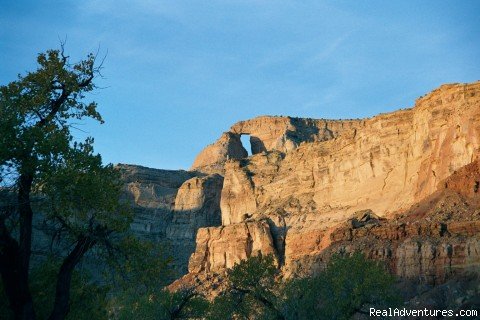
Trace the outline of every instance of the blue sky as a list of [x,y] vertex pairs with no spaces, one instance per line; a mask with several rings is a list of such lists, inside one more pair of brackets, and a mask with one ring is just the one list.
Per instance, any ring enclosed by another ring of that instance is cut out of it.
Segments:
[[[100,54],[108,52],[103,71],[104,77],[97,82],[104,88],[92,95],[106,121],[102,126],[87,122],[81,128],[95,138],[96,150],[102,154],[105,162],[138,164],[152,167],[173,169],[188,168],[196,155],[204,146],[213,142],[235,122],[261,115],[286,115],[316,118],[359,118],[412,106],[416,98],[444,83],[477,81],[480,77],[480,2],[472,0],[454,1],[235,1],[86,0],[80,1],[18,1],[0,0],[0,85],[15,80],[17,74],[34,69],[36,54],[51,48],[58,48],[60,39],[67,37],[66,51],[74,59],[80,59],[100,47]],[[86,135],[79,131],[78,137]]]

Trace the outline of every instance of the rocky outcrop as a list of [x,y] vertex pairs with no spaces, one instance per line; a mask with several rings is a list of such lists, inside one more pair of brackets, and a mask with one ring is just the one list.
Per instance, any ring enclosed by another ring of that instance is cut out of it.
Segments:
[[391,219],[382,219],[376,216],[370,211],[359,212],[345,222],[335,226],[322,234],[318,234],[320,241],[329,245],[321,250],[313,251],[308,255],[298,255],[292,260],[288,271],[292,274],[301,274],[306,271],[314,272],[322,269],[329,256],[335,252],[345,252],[362,251],[369,257],[386,261],[393,272],[403,278],[416,279],[433,284],[441,283],[459,271],[478,268],[480,264],[480,194],[475,191],[476,181],[480,179],[480,161],[478,160],[460,169],[442,183],[436,192],[395,217]]
[[275,150],[285,153],[294,149],[304,142],[319,142],[334,139],[340,135],[352,133],[350,132],[358,123],[358,121],[341,121],[317,119],[310,119],[287,117],[280,117],[262,116],[251,120],[243,121],[237,123],[231,127],[230,131],[240,135],[249,135],[252,149],[252,154]]
[[244,221],[252,215],[257,209],[256,199],[254,189],[254,184],[248,171],[242,170],[239,162],[230,162],[225,165],[225,175],[224,186],[222,190],[221,200],[222,220],[222,225],[227,225]]
[[154,241],[164,243],[173,258],[173,266],[178,276],[187,272],[188,260],[195,249],[196,230],[201,227],[216,226],[221,225],[220,196],[223,183],[223,177],[218,175],[206,175],[195,172],[179,170],[161,170],[124,164],[116,166],[121,172],[124,183],[124,196],[131,204],[135,214],[131,229],[138,236]]
[[[253,155],[246,159],[226,156],[222,169],[224,180],[221,195],[222,227],[200,229],[197,238],[197,249],[190,262],[190,272],[214,270],[218,272],[243,257],[237,253],[227,262],[210,262],[211,242],[226,244],[214,246],[216,257],[226,257],[231,252],[248,252],[248,241],[235,241],[235,232],[223,230],[243,230],[246,223],[263,222],[270,227],[261,229],[265,239],[272,238],[271,247],[286,275],[292,275],[319,270],[328,257],[328,252],[356,250],[363,244],[367,254],[388,261],[397,274],[408,277],[422,274],[434,281],[441,281],[449,275],[447,265],[465,265],[478,259],[477,253],[476,223],[466,222],[480,220],[477,216],[466,219],[464,211],[452,210],[464,218],[424,224],[419,220],[404,222],[390,218],[401,211],[412,217],[420,214],[411,207],[428,199],[449,186],[449,201],[456,197],[469,196],[471,208],[480,208],[472,199],[472,194],[478,194],[478,180],[474,169],[469,176],[463,168],[473,162],[480,154],[480,83],[445,85],[416,101],[415,107],[362,120],[338,121],[303,119],[283,117],[261,117],[238,123],[229,130],[235,135],[247,134],[251,136]],[[451,189],[466,183],[471,184],[469,191],[462,193]],[[459,170],[463,172],[463,183],[448,179]],[[235,242],[235,249],[227,245]]]
[[172,210],[174,209],[176,194],[181,185],[187,180],[195,176],[195,173],[181,170],[165,170],[153,169],[140,166],[120,164],[116,166],[120,171],[122,175],[122,179],[125,183],[124,188],[124,196],[131,204],[135,213],[134,221],[131,227],[135,234],[155,240],[165,238],[166,234],[166,227],[170,223]]
[[192,166],[191,170],[196,170],[213,173],[216,172],[222,172],[223,164],[230,159],[241,159],[246,158],[248,154],[241,142],[239,133],[225,132],[215,143],[206,147],[196,158]]
[[236,123],[213,144],[208,146],[198,155],[193,164],[191,170],[197,170],[205,172],[222,172],[223,164],[230,159],[242,159],[247,157],[247,153],[240,140],[240,136],[247,134],[250,138],[251,150],[252,154],[257,154],[270,151],[277,151],[285,153],[297,148],[300,144],[308,142],[319,142],[333,139],[343,135],[353,135],[357,126],[362,120],[347,120],[343,121],[335,120],[309,119],[286,117],[261,116],[253,119]]
[[[235,124],[214,143],[203,150],[197,157],[190,171],[156,170],[133,166],[123,166],[126,196],[132,203],[137,214],[132,228],[137,234],[171,243],[179,273],[190,273],[181,279],[206,279],[253,255],[272,253],[286,276],[310,274],[321,270],[331,255],[337,252],[363,251],[369,257],[386,261],[393,272],[405,278],[422,278],[428,283],[441,283],[458,271],[480,263],[480,215],[480,173],[478,159],[480,155],[480,82],[469,84],[445,85],[418,99],[413,108],[359,120],[321,120],[263,116]],[[250,135],[253,156],[249,157],[240,140],[241,135]]]
[[185,181],[178,190],[172,215],[172,220],[167,226],[166,233],[166,237],[173,249],[175,256],[181,265],[181,274],[185,273],[187,264],[191,254],[195,251],[195,242],[197,230],[202,227],[217,226],[221,225],[220,198],[223,182],[223,177],[216,174],[203,177],[195,177]]
[[269,224],[265,221],[252,221],[221,227],[202,228],[198,230],[197,239],[197,247],[195,253],[191,256],[189,264],[189,272],[194,273],[206,273],[223,271],[227,268],[233,267],[235,263],[253,256],[260,254],[272,254],[276,257],[276,252],[270,230]]
[[[225,185],[236,185],[228,178],[241,176],[240,170],[251,177],[258,212],[266,213],[286,208],[288,214],[314,214],[342,220],[354,212],[364,209],[370,209],[382,216],[409,207],[435,191],[437,184],[459,168],[473,161],[474,157],[479,154],[480,119],[479,96],[474,94],[479,85],[463,86],[458,85],[444,87],[417,101],[415,108],[378,116],[361,122],[353,135],[339,134],[336,139],[304,144],[289,152],[275,164],[279,168],[273,177],[264,170],[272,170],[260,164],[265,156],[258,154],[236,165],[225,166]],[[227,206],[236,207],[236,197],[227,203],[222,201],[222,208]],[[235,217],[253,213],[234,211]],[[224,216],[223,221],[230,220]]]

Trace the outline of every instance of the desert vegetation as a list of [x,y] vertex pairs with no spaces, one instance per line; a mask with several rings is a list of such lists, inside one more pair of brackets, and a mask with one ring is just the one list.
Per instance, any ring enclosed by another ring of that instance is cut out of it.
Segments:
[[389,274],[380,263],[366,259],[360,252],[349,256],[335,255],[324,271],[315,276],[292,279],[283,279],[271,255],[265,256],[256,256],[240,262],[232,268],[227,270],[223,280],[224,286],[215,298],[207,299],[190,288],[173,293],[161,288],[136,296],[130,295],[127,303],[123,305],[118,315],[119,319],[287,319],[350,319],[355,313],[368,314],[368,307],[393,307],[398,305],[400,298],[395,287],[396,278]]

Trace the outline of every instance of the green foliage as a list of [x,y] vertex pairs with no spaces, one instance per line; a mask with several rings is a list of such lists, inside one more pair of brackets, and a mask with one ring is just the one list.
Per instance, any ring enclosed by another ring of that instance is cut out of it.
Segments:
[[275,277],[278,273],[278,269],[275,265],[273,255],[266,255],[268,256],[258,255],[242,261],[234,265],[235,266],[227,271],[227,277],[230,288],[231,287],[238,290],[250,290],[253,292],[263,293],[271,290],[275,283]]
[[[107,294],[109,289],[108,286],[96,284],[85,270],[73,272],[71,290],[70,311],[66,319],[77,320],[97,320],[108,319],[107,309],[108,301]],[[40,265],[32,270],[30,278],[30,284],[31,292],[34,297],[34,304],[38,319],[47,319],[52,308],[54,299],[56,278],[60,262],[51,257]],[[8,301],[4,295],[3,286],[0,279],[0,312],[6,319],[13,318],[8,305]]]
[[45,201],[43,210],[48,218],[60,224],[73,237],[88,233],[100,236],[100,232],[115,231],[124,232],[128,227],[131,220],[131,213],[119,201],[121,184],[119,174],[111,165],[103,166],[101,156],[93,152],[93,138],[88,138],[82,142],[76,142],[71,132],[74,120],[93,119],[103,123],[95,102],[84,102],[85,95],[96,88],[92,79],[98,74],[100,67],[95,67],[95,55],[89,54],[85,60],[72,64],[62,50],[50,50],[37,56],[38,67],[36,71],[28,73],[24,76],[18,76],[18,80],[0,88],[0,177],[10,174],[10,181],[16,182],[18,176],[27,174],[33,177],[33,192],[40,194]]
[[208,301],[197,295],[192,290],[180,291],[173,293],[166,290],[155,290],[154,292],[150,292],[139,296],[135,296],[127,293],[122,295],[115,301],[117,309],[114,313],[114,318],[120,320],[149,319],[153,320],[180,319],[200,319],[204,317],[209,306]]
[[323,295],[325,299],[323,303],[323,311],[332,318],[342,319],[347,317],[355,312],[360,310],[365,304],[369,304],[377,306],[392,306],[396,301],[396,296],[393,286],[395,278],[387,272],[379,262],[366,259],[361,253],[354,253],[351,257],[341,258],[339,256],[333,257],[324,273],[322,275],[324,282]]
[[70,144],[73,138],[70,132],[72,120],[77,119],[90,118],[103,122],[102,118],[97,111],[95,102],[84,103],[85,94],[93,90],[95,86],[92,80],[100,69],[95,67],[95,56],[91,54],[86,59],[71,65],[68,58],[59,50],[50,50],[37,56],[38,69],[23,76],[18,75],[18,80],[0,87],[0,165],[3,171],[9,168],[21,172],[35,172],[48,170],[51,164],[57,162],[70,148]]
[[74,239],[84,235],[88,235],[96,239],[98,245],[107,245],[106,241],[112,233],[123,233],[127,231],[133,217],[131,210],[127,204],[119,201],[122,185],[119,172],[111,165],[104,166],[100,156],[93,153],[93,139],[88,139],[83,143],[76,143],[63,154],[63,160],[51,164],[48,170],[41,171],[38,175],[38,182],[35,190],[44,200],[39,209],[43,211],[47,219],[56,223],[67,232],[66,235]]
[[277,308],[280,302],[278,298],[278,280],[277,278],[279,271],[275,265],[273,255],[264,256],[260,255],[240,262],[231,269],[227,271],[227,285],[228,289],[220,296],[215,299],[212,305],[209,318],[214,319],[230,319],[234,318],[243,319],[273,319],[282,318]]
[[172,260],[165,248],[165,244],[141,240],[132,235],[128,235],[118,241],[115,250],[104,252],[111,257],[106,259],[109,267],[105,276],[111,280],[115,285],[115,290],[119,292],[129,292],[130,295],[135,296],[153,292],[167,284],[166,281],[172,278],[171,264]]
[[351,256],[345,257],[338,255],[333,256],[324,272],[313,278],[293,280],[285,285],[285,301],[283,311],[287,319],[310,319],[314,317],[325,319],[349,319],[355,312],[363,312],[362,307],[369,305],[388,307],[395,306],[399,301],[394,286],[395,278],[387,272],[379,262],[367,259],[360,253],[355,253]]
[[240,262],[231,269],[227,270],[225,279],[226,289],[210,303],[204,299],[195,295],[193,289],[174,293],[161,290],[153,290],[141,295],[126,293],[120,296],[116,302],[117,310],[115,319],[213,319],[341,319],[349,319],[357,312],[363,313],[365,307],[394,307],[400,301],[394,288],[394,278],[377,262],[366,259],[361,253],[356,253],[351,256],[343,257],[339,255],[333,256],[326,269],[317,276],[283,281],[275,264],[273,256],[257,256]]
[[322,313],[320,306],[323,297],[321,296],[320,289],[322,287],[320,277],[309,277],[305,278],[291,279],[284,284],[282,292],[283,296],[283,303],[281,308],[282,312],[286,319],[318,319]]
[[131,235],[120,240],[119,250],[123,253],[114,259],[109,259],[112,278],[115,288],[112,293],[112,298],[108,304],[112,319],[124,320],[133,319],[170,319],[199,318],[206,313],[209,303],[201,297],[196,295],[192,290],[188,290],[172,293],[165,289],[166,280],[172,278],[172,271],[170,267],[171,259],[168,255],[164,244],[141,241]]
[[[107,319],[107,293],[109,288],[93,282],[87,271],[80,271],[76,270],[73,274],[71,290],[70,309],[67,319],[83,319],[87,320],[96,319]],[[31,282],[30,287],[35,298],[34,302],[36,307],[37,315],[38,319],[46,319],[51,311],[55,289],[55,282],[60,262],[54,262],[50,259],[39,267],[34,269],[31,275]]]
[[[64,54],[62,45],[61,50],[52,50],[39,54],[37,69],[0,88],[0,270],[5,280],[3,285],[10,301],[15,301],[12,306],[18,317],[25,309],[29,313],[28,318],[48,318],[63,319],[68,312],[71,319],[104,319],[106,309],[104,286],[96,285],[74,269],[84,258],[95,258],[96,267],[109,267],[110,280],[117,285],[113,290],[127,289],[136,294],[138,289],[148,293],[148,282],[161,283],[166,276],[169,262],[161,247],[135,239],[128,231],[133,215],[130,207],[119,200],[122,190],[121,173],[111,165],[103,165],[101,156],[93,151],[93,138],[89,137],[82,141],[76,140],[72,132],[78,122],[89,119],[104,123],[95,102],[86,102],[86,95],[96,88],[93,80],[99,73],[101,66],[96,66],[96,58],[92,53],[78,63],[71,63],[69,57]],[[40,268],[29,270],[32,232],[32,221],[42,221],[46,230],[43,236],[50,236],[56,263],[48,263]],[[31,311],[31,294],[35,311]]]

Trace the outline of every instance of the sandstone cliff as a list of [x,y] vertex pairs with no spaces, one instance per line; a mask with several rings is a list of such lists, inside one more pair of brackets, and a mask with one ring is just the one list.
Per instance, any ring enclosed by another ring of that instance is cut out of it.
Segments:
[[[357,212],[368,209],[380,217],[390,217],[395,213],[405,211],[435,193],[455,171],[474,161],[480,153],[480,83],[445,85],[417,100],[413,108],[361,120],[342,121],[299,119],[284,117],[261,117],[236,124],[229,131],[230,136],[250,135],[253,156],[241,159],[223,149],[224,156],[220,162],[196,161],[194,168],[199,171],[206,167],[208,173],[214,164],[224,176],[220,202],[222,218],[222,227],[200,230],[197,235],[197,250],[190,260],[189,270],[196,273],[220,272],[246,256],[252,246],[262,248],[262,251],[275,253],[285,273],[290,274],[306,271],[313,271],[322,265],[316,257],[334,248],[334,242],[349,241],[356,244],[362,242],[344,238],[336,239],[333,230],[349,219]],[[461,261],[451,254],[468,257],[465,252],[473,252],[473,256],[464,259],[477,261],[478,240],[472,238],[476,233],[475,229],[468,234],[451,242],[438,241],[439,234],[432,231],[424,235],[419,231],[405,231],[402,242],[395,243],[395,249],[386,247],[377,256],[395,263],[395,272],[403,276],[433,275],[431,281],[440,281],[446,277],[439,271],[452,261]],[[261,229],[271,235],[248,237],[245,225],[269,225]],[[393,239],[376,237],[376,245],[369,237],[369,246],[376,249]],[[446,226],[452,238],[461,224],[454,223]],[[208,263],[211,251],[221,258]],[[417,236],[428,237],[418,243],[413,239]],[[438,225],[427,225],[426,229],[438,230]],[[208,148],[224,148],[218,142]],[[462,249],[452,250],[454,244],[461,244]],[[353,250],[353,245],[344,246],[343,250]]]
[[220,209],[220,194],[224,177],[217,175],[207,175],[196,172],[191,172],[180,170],[161,170],[123,164],[116,167],[120,170],[125,183],[124,194],[126,199],[130,201],[135,214],[134,222],[131,227],[136,235],[155,241],[164,242],[174,258],[174,266],[178,275],[184,274],[187,270],[188,259],[195,249],[195,239],[197,230],[201,227],[216,226],[220,225],[221,220]]
[[[456,272],[479,263],[479,173],[477,160],[480,155],[480,83],[444,85],[417,100],[414,107],[366,119],[352,120],[321,120],[263,116],[235,124],[214,143],[203,150],[197,157],[190,171],[168,171],[125,166],[126,193],[138,214],[133,227],[137,233],[172,243],[178,272],[190,271],[177,285],[223,272],[240,260],[259,253],[272,253],[286,276],[318,272],[333,252],[361,250],[370,257],[385,260],[393,272],[405,278],[422,278],[429,283],[440,283]],[[250,158],[240,140],[241,135],[249,135],[253,154]]]
[[[361,251],[371,258],[383,260],[390,266],[391,271],[404,278],[419,279],[424,282],[436,284],[441,283],[457,272],[467,269],[477,269],[480,264],[480,194],[476,186],[480,178],[480,162],[478,160],[460,169],[442,183],[433,194],[391,219],[380,219],[370,212],[355,216],[343,223],[332,227],[325,235],[329,244],[328,248],[303,257],[297,257],[296,263],[300,262],[301,267],[314,272],[322,268],[327,258],[334,252],[342,251],[346,252]],[[291,270],[297,272],[302,270]]]

